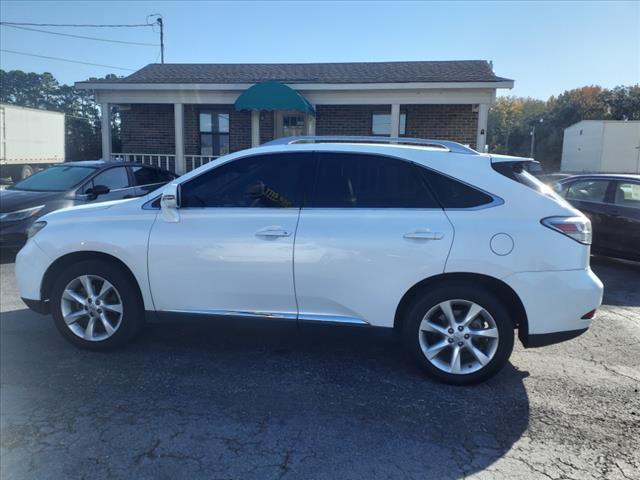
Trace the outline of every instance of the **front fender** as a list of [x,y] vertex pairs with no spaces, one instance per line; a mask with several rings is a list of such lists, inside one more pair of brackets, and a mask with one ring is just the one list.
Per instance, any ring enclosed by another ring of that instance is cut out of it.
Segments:
[[[127,209],[112,209],[93,211],[91,215],[78,215],[76,210],[73,215],[56,215],[51,217],[48,223],[25,247],[19,254],[21,265],[35,266],[34,273],[25,273],[26,267],[18,269],[18,260],[16,270],[20,277],[40,277],[36,295],[33,285],[33,280],[29,281],[30,287],[25,290],[23,297],[31,299],[41,299],[42,281],[47,270],[55,261],[71,254],[96,252],[116,258],[128,267],[139,285],[146,310],[154,310],[147,272],[147,253],[149,233],[157,215],[157,210]],[[35,249],[40,250],[44,256],[37,254]]]

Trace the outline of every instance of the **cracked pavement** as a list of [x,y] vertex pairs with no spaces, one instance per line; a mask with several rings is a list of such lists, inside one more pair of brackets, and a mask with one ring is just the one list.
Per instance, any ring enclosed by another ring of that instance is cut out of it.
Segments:
[[386,331],[359,328],[298,327],[290,324],[243,321],[191,321],[148,324],[142,336],[129,348],[109,353],[91,353],[74,349],[57,334],[51,319],[28,311],[16,294],[12,258],[5,258],[0,268],[0,477],[4,479],[178,479],[374,479],[464,478],[493,479],[640,479],[640,264],[593,257],[591,265],[605,283],[605,302],[589,332],[574,340],[546,348],[525,350],[518,344],[509,364],[496,378],[475,387],[454,387],[433,383],[411,364]]

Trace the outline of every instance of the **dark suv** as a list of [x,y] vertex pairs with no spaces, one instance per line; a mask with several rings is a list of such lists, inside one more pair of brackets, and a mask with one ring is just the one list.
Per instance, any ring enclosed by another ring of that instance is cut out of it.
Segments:
[[79,161],[55,165],[26,178],[12,186],[0,191],[0,247],[19,247],[26,241],[28,228],[41,216],[55,210],[82,204],[142,196],[162,186],[177,177],[174,173],[152,166],[136,163],[97,161]]

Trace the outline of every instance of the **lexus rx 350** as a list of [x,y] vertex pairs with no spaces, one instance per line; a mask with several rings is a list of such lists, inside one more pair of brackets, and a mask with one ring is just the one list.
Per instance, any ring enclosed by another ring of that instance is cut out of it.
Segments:
[[515,330],[525,347],[536,347],[569,339],[586,331],[601,301],[603,285],[589,268],[591,229],[589,220],[533,177],[523,167],[531,159],[481,154],[454,142],[403,139],[333,138],[286,138],[261,147],[230,154],[185,175],[146,197],[71,208],[48,214],[33,225],[29,240],[16,259],[16,271],[20,293],[27,305],[43,314],[50,311],[61,334],[74,345],[92,350],[107,349],[122,345],[143,329],[145,317],[182,316],[226,316],[394,328],[414,359],[434,378],[454,384],[472,384],[493,376],[509,359],[514,343]]

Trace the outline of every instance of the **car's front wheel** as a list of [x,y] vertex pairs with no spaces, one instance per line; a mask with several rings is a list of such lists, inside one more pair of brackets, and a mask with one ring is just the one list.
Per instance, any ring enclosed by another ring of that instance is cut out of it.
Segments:
[[462,286],[449,286],[439,288],[419,297],[408,311],[403,331],[404,341],[411,354],[431,377],[450,384],[465,385],[481,382],[496,374],[507,362],[513,349],[514,337],[514,327],[507,310],[493,293],[482,288]]
[[129,341],[140,329],[144,321],[144,311],[137,286],[128,273],[121,267],[107,262],[90,260],[71,265],[58,276],[53,286],[50,300],[53,317],[57,328],[66,339],[76,346],[92,350],[103,350],[118,347]]

